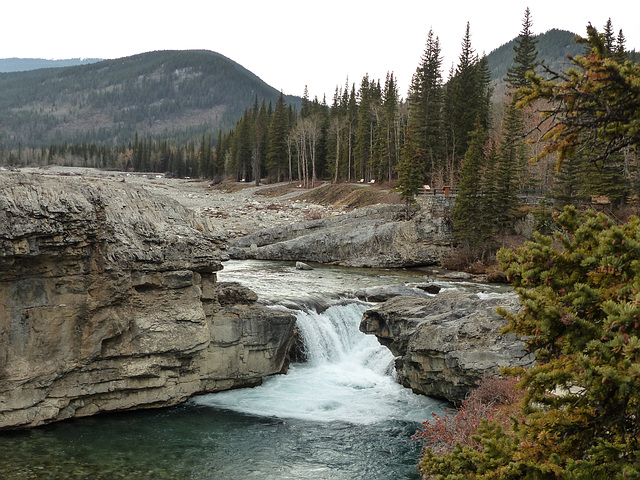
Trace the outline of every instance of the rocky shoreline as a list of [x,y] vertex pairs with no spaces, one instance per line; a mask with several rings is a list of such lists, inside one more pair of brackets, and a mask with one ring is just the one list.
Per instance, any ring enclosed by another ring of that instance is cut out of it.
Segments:
[[[260,384],[263,377],[286,370],[294,337],[295,317],[260,306],[254,293],[239,285],[218,283],[216,274],[229,257],[301,261],[384,268],[437,265],[451,247],[450,228],[445,218],[423,210],[406,221],[402,204],[380,204],[354,210],[302,200],[303,191],[284,185],[278,195],[265,195],[266,190],[281,187],[238,185],[231,191],[197,180],[58,167],[0,170],[0,428],[21,428],[108,411],[175,405],[196,394]],[[360,329],[374,335],[398,357],[397,368],[402,383],[418,392],[458,402],[486,372],[496,372],[499,366],[524,361],[522,341],[498,336],[499,324],[492,301],[419,293],[408,298],[405,290],[383,292],[362,290],[361,297],[382,302],[366,313]]]

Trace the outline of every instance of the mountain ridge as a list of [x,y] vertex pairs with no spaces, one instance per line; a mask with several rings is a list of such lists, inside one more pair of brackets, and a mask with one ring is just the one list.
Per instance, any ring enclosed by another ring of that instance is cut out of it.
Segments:
[[[160,139],[169,138],[184,142],[205,132],[212,133],[231,128],[247,107],[254,104],[256,99],[275,103],[280,93],[246,68],[218,53],[206,50],[159,50],[121,58],[74,66],[18,72],[0,73],[0,122],[3,128],[2,142],[6,148],[15,148],[19,144],[36,148],[54,143],[98,143],[123,144],[133,140],[136,134]],[[284,96],[288,104],[298,105],[302,102],[300,97]]]

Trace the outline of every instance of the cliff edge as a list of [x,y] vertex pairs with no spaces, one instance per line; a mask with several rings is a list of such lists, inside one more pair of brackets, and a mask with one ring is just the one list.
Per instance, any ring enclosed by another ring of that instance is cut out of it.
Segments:
[[114,179],[94,181],[77,176],[49,176],[0,171],[0,428],[20,428],[107,411],[174,405],[195,394],[259,384],[263,376],[286,369],[286,353],[291,342],[295,319],[290,315],[257,306],[255,294],[238,285],[218,284],[216,274],[226,257],[224,240],[214,233],[212,225],[172,199]]

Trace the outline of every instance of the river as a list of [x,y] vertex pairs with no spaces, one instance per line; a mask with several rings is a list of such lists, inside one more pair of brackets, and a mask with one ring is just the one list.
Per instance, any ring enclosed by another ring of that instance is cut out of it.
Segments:
[[[148,480],[315,479],[349,480],[418,479],[415,469],[421,446],[410,439],[420,423],[446,411],[448,404],[415,394],[394,382],[393,356],[372,337],[360,333],[357,328],[363,312],[372,305],[354,299],[353,291],[366,286],[424,282],[424,273],[410,270],[365,270],[325,267],[299,272],[292,263],[245,261],[230,261],[219,275],[219,281],[239,281],[257,291],[260,301],[272,308],[288,308],[296,314],[304,342],[308,362],[293,364],[287,374],[267,378],[260,387],[200,396],[178,407],[103,415],[58,423],[30,430],[0,433],[0,478],[13,480],[32,479]],[[471,284],[453,283],[436,280],[442,288],[488,289]]]

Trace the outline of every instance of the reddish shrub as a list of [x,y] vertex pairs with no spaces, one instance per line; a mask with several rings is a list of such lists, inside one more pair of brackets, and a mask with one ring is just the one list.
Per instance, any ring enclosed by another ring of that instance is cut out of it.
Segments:
[[424,422],[413,438],[422,441],[423,447],[438,455],[451,453],[457,444],[480,450],[481,446],[473,438],[476,434],[483,420],[499,422],[506,426],[510,421],[511,414],[522,398],[525,393],[514,388],[517,380],[512,378],[484,377],[480,383],[477,389],[470,393],[458,410],[449,410],[445,415],[440,417],[434,414],[432,422]]

